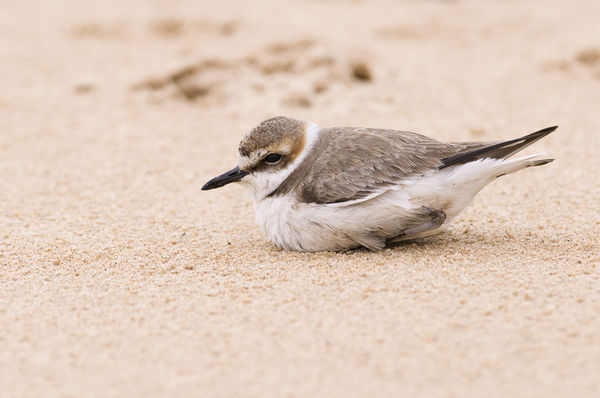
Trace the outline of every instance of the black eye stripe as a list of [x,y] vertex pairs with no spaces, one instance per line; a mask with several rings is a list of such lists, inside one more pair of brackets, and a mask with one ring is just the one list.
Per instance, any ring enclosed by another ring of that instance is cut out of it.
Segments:
[[277,163],[281,158],[283,156],[280,154],[274,153],[270,153],[272,154],[267,155],[264,159],[265,162],[271,164]]

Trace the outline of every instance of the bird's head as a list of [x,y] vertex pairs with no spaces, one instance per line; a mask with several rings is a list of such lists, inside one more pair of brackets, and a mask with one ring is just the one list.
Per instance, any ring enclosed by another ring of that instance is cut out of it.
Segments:
[[239,155],[239,163],[235,168],[212,179],[203,186],[201,190],[208,190],[224,186],[233,182],[240,182],[252,192],[256,199],[260,200],[275,190],[291,173],[301,162],[316,139],[319,128],[313,123],[288,117],[278,116],[262,122],[243,137],[238,149]]

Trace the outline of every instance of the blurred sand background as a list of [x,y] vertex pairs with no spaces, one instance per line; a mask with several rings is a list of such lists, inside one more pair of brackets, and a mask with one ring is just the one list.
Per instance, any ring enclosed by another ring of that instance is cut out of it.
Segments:
[[[600,1],[327,1],[305,0],[255,1],[48,1],[4,0],[0,20],[0,388],[5,397],[216,396],[330,397],[369,396],[600,396],[600,137]],[[526,152],[546,151],[556,162],[501,179],[485,189],[445,235],[388,251],[304,254],[280,251],[267,242],[255,224],[251,200],[239,186],[201,193],[202,183],[237,164],[237,142],[258,121],[280,114],[312,120],[323,126],[350,125],[412,130],[450,141],[510,139],[557,123],[561,128]]]

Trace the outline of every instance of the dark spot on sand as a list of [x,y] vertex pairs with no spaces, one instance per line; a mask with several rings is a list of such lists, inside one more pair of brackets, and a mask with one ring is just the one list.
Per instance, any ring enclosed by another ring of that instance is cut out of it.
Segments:
[[157,35],[163,37],[175,37],[181,34],[184,28],[184,24],[181,20],[172,18],[169,18],[155,21],[150,24],[150,30]]
[[327,82],[323,80],[324,81],[318,81],[313,84],[313,92],[319,94],[325,92],[328,88],[328,84]]
[[194,75],[198,72],[198,67],[194,66],[187,66],[175,72],[170,75],[170,80],[175,83],[178,83]]
[[591,67],[596,65],[600,63],[600,50],[594,48],[590,48],[579,52],[576,56],[576,61],[586,66]]
[[301,94],[291,94],[284,102],[288,105],[306,108],[310,107],[312,104],[309,98]]
[[284,73],[288,73],[292,71],[294,66],[293,60],[280,60],[276,61],[273,61],[263,65],[261,69],[264,74]]
[[210,91],[210,87],[198,84],[192,83],[183,83],[177,85],[180,93],[188,100],[192,101],[200,97],[207,95]]
[[218,31],[221,35],[228,36],[236,32],[240,27],[240,23],[237,21],[229,21],[223,23],[218,27]]
[[369,67],[364,63],[360,62],[361,63],[356,63],[352,64],[351,68],[352,70],[352,76],[357,80],[365,82],[373,80],[372,79],[372,73]]
[[75,85],[73,89],[76,94],[78,94],[82,95],[87,94],[95,90],[95,87],[93,83],[89,82],[80,82]]

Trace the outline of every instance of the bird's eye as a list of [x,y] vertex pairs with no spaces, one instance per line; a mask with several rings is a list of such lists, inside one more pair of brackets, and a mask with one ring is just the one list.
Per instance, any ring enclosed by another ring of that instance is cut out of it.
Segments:
[[264,161],[269,164],[274,164],[280,161],[280,160],[282,156],[281,154],[273,153],[271,153],[264,158]]

